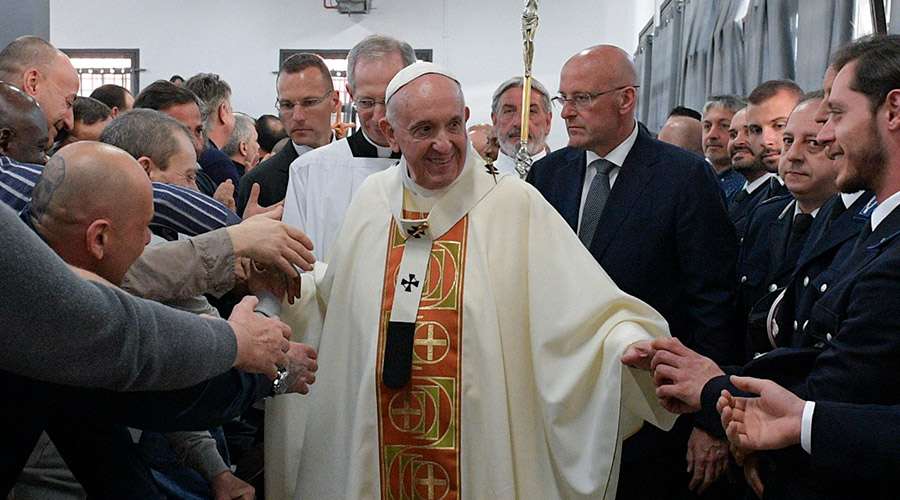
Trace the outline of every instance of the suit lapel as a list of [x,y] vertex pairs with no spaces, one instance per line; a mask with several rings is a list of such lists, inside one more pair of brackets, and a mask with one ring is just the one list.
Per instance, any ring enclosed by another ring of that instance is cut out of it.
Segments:
[[618,232],[634,206],[642,196],[645,189],[652,176],[652,169],[657,160],[649,146],[652,139],[644,129],[640,129],[636,140],[619,171],[600,219],[590,247],[591,252],[599,262]]
[[561,171],[556,176],[560,183],[559,188],[560,201],[559,210],[562,216],[574,231],[578,232],[578,219],[585,174],[586,153],[582,150],[571,149],[567,155],[565,161],[560,167]]
[[787,264],[786,259],[792,226],[792,216],[795,202],[790,202],[778,217],[770,223],[770,229],[769,233],[771,240],[769,244],[771,263],[770,269],[775,271],[772,281],[777,281],[783,274],[792,272],[793,266],[784,269]]
[[[859,235],[869,217],[859,214],[872,198],[868,192],[863,195],[828,225],[823,227],[822,232],[812,249],[807,255],[802,256],[802,262],[798,262],[798,268],[806,264],[810,261],[828,252],[834,248]],[[839,195],[834,203],[843,203]]]
[[900,236],[900,209],[896,209],[891,212],[865,240],[854,251],[848,260],[849,264],[845,276],[854,276],[865,267],[873,260],[885,249],[890,246],[891,242]]

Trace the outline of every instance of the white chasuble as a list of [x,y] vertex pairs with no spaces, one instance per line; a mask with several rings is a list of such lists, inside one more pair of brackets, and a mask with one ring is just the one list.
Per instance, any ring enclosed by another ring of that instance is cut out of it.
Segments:
[[[650,373],[622,366],[620,357],[632,342],[668,335],[666,321],[646,304],[618,290],[554,209],[529,185],[511,176],[492,176],[471,148],[461,176],[424,214],[403,213],[405,161],[366,180],[352,202],[326,269],[304,275],[303,299],[284,311],[283,319],[291,325],[298,339],[318,344],[320,370],[308,397],[291,396],[298,409],[267,419],[267,446],[286,461],[278,469],[296,475],[267,479],[267,492],[276,498],[495,499],[614,498],[622,442],[646,421],[668,430],[676,418],[658,406]],[[418,286],[421,294],[415,316],[409,379],[403,387],[391,388],[385,382],[386,351],[394,302]],[[399,271],[416,232],[433,241],[423,274]],[[287,441],[269,441],[272,424]],[[282,481],[280,487],[269,492],[269,484]]]
[[316,257],[319,261],[328,262],[334,242],[346,211],[355,193],[369,175],[384,170],[397,163],[398,159],[370,157],[355,157],[347,139],[343,139],[312,151],[296,159],[291,165],[288,185],[285,198],[283,221],[304,231],[312,240]]

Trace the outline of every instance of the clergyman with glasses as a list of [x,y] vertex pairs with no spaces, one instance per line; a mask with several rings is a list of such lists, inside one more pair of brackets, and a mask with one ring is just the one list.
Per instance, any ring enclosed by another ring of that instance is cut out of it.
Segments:
[[[717,181],[703,158],[656,140],[635,118],[637,98],[637,73],[629,55],[618,47],[602,45],[586,49],[571,57],[562,68],[557,102],[569,136],[568,146],[533,164],[528,179],[561,214],[603,268],[622,290],[646,302],[666,318],[674,335],[685,345],[725,364],[737,356],[740,338],[734,324],[732,282],[738,247],[734,228],[728,218]],[[680,498],[687,489],[707,489],[718,470],[717,461],[708,459],[710,451],[727,453],[727,446],[706,432],[719,422],[707,423],[682,417],[668,433],[647,425],[623,443],[618,498]],[[689,456],[694,465],[689,472],[685,457]]]
[[242,177],[238,191],[238,211],[242,214],[251,196],[254,184],[258,184],[258,203],[264,207],[283,201],[287,189],[289,168],[292,162],[300,156],[332,142],[334,138],[331,126],[331,116],[340,107],[339,93],[335,90],[330,71],[321,56],[309,53],[299,53],[287,58],[281,65],[276,82],[277,97],[275,106],[286,131],[290,138],[290,143],[277,154],[260,164],[248,174]]

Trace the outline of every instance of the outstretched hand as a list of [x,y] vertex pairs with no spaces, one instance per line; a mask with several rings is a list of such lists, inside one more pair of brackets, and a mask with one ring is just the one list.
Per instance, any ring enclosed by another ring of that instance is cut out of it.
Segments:
[[657,387],[656,393],[662,406],[673,413],[687,413],[699,411],[701,394],[703,388],[709,380],[724,373],[714,361],[684,346],[676,337],[654,339],[651,344],[652,348],[656,350],[651,365],[654,372],[654,382]]
[[237,342],[237,355],[235,360],[234,367],[246,372],[266,375],[273,380],[277,376],[278,368],[288,366],[289,358],[287,354],[290,347],[291,329],[284,323],[275,319],[267,318],[254,312],[258,299],[253,296],[248,296],[235,306],[228,321],[232,328]]
[[760,395],[756,398],[735,397],[724,390],[716,406],[721,411],[722,424],[730,441],[741,448],[752,450],[767,450],[783,448],[800,442],[802,417],[805,401],[772,381],[746,377],[732,376],[731,381],[738,389]]
[[[272,211],[279,207],[283,207],[283,201],[274,204],[266,207],[259,205],[260,186],[258,183],[254,183],[251,187],[251,189],[247,204],[244,209],[243,216],[244,220],[248,219],[257,215],[264,214]],[[280,216],[278,218],[280,221]]]
[[246,219],[242,223],[230,226],[227,229],[233,245],[235,256],[252,258],[256,263],[265,266],[272,266],[289,276],[296,276],[295,266],[303,271],[311,271],[315,262],[315,257],[312,252],[313,244],[306,234],[300,230],[280,221],[283,210],[280,206],[268,212]]
[[301,394],[307,394],[311,385],[315,382],[316,378],[315,374],[318,368],[316,350],[307,344],[291,342],[291,346],[288,352],[289,362],[288,368],[289,374],[287,379],[288,391]]

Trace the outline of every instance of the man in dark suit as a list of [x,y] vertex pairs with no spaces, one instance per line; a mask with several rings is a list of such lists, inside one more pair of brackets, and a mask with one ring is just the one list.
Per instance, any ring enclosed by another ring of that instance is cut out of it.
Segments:
[[[720,397],[718,405],[722,418],[722,426],[727,429],[728,438],[734,445],[749,450],[775,450],[799,444],[809,455],[812,468],[824,478],[836,474],[862,480],[879,480],[888,475],[894,474],[900,465],[900,406],[864,405],[823,401],[805,401],[772,381],[748,377],[732,377],[732,383],[740,390],[759,395],[758,398],[734,397],[729,393]],[[883,497],[896,492],[884,491]],[[889,487],[891,482],[883,482],[883,487]]]
[[837,174],[835,162],[827,157],[823,146],[815,139],[822,125],[815,120],[824,96],[819,92],[806,95],[791,113],[783,132],[784,148],[778,171],[792,195],[765,200],[751,215],[747,232],[742,243],[738,267],[738,320],[749,328],[747,360],[755,353],[768,351],[772,348],[765,327],[765,320],[772,303],[788,283],[809,237],[814,220],[818,217],[822,206],[836,191],[835,179]]
[[761,202],[773,197],[790,194],[777,174],[783,146],[783,130],[789,115],[804,94],[798,85],[789,80],[770,80],[759,85],[749,94],[746,114],[748,146],[754,156],[755,172],[765,172],[749,181],[733,198],[729,206],[729,215],[736,228],[739,240],[743,238],[752,212]]
[[[843,193],[871,188],[879,203],[853,246],[840,277],[826,287],[812,310],[803,337],[816,340],[811,347],[776,349],[739,368],[726,371],[775,380],[802,399],[860,404],[897,405],[900,401],[900,317],[895,313],[900,307],[900,209],[900,135],[895,123],[900,110],[900,36],[879,37],[860,40],[850,57],[839,57],[834,65],[838,72],[828,101],[829,117],[818,136],[838,166],[837,186]],[[653,359],[659,394],[670,409],[684,411],[700,409],[701,420],[715,414],[715,404],[723,389],[738,391],[712,361],[670,341],[653,343],[658,350]],[[860,495],[861,484],[842,474],[816,475],[803,451],[795,447],[780,452],[764,454],[763,482],[766,498],[878,498],[878,494]],[[887,477],[881,480],[892,483],[888,495],[896,494],[897,478]]]
[[276,82],[277,97],[276,106],[279,111],[279,116],[291,140],[279,153],[262,162],[249,173],[241,178],[237,200],[238,213],[242,215],[250,199],[253,185],[259,184],[258,203],[263,206],[269,206],[284,200],[287,189],[290,165],[300,155],[332,142],[331,114],[340,107],[339,94],[334,88],[329,69],[322,58],[314,54],[302,53],[291,56],[282,63]]
[[[597,46],[573,56],[563,67],[558,98],[569,135],[569,145],[536,163],[527,178],[561,214],[619,287],[656,308],[668,320],[672,334],[717,360],[733,359],[738,340],[734,336],[732,279],[738,249],[733,227],[727,217],[720,188],[705,159],[656,140],[634,119],[636,73],[627,54],[614,46]],[[712,439],[700,430],[692,433],[690,455],[698,449],[693,482],[685,473],[685,445],[693,431],[690,421],[683,418],[669,434],[647,426],[624,443],[618,498],[666,498],[688,485],[705,489],[699,449],[721,451],[719,458],[726,457],[724,441]],[[707,465],[721,471],[725,466],[718,460]],[[655,475],[651,485],[644,478],[649,470]]]

